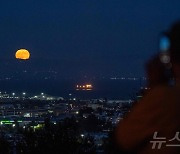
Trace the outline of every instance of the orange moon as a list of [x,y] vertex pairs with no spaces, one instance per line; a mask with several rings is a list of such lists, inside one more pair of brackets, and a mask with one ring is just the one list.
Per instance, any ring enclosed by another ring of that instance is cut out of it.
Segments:
[[16,59],[27,60],[30,58],[30,52],[27,50],[25,49],[21,49],[17,51],[15,55]]

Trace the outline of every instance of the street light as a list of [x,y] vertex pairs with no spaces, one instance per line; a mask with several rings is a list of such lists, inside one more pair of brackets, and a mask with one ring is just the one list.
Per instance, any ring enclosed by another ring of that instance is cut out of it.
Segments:
[[24,92],[21,94],[23,95],[23,99],[25,99],[26,93]]

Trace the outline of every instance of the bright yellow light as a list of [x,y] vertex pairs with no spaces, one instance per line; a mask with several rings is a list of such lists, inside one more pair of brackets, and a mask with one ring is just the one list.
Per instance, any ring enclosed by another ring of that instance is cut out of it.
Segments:
[[75,90],[93,90],[93,88],[92,84],[86,84],[84,85],[76,85],[76,87],[77,89]]
[[92,85],[86,85],[87,88],[92,88]]
[[15,55],[16,59],[26,60],[30,58],[30,54],[28,50],[24,49],[21,49],[17,51]]

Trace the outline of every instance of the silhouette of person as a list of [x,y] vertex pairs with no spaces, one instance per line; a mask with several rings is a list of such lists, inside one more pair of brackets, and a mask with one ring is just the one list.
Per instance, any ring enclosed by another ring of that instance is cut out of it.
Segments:
[[180,90],[180,22],[176,22],[172,27],[168,33],[167,31],[167,36],[170,41],[170,45],[169,52],[171,63],[170,62],[172,75],[174,79],[174,84],[169,84],[170,79],[166,74],[166,68],[164,64],[160,61],[159,55],[150,60],[146,65],[146,69],[149,80],[148,84],[150,88],[149,92],[137,103],[135,105],[126,116],[118,125],[116,129],[115,135],[118,146],[126,152],[128,153],[149,154],[180,154]]

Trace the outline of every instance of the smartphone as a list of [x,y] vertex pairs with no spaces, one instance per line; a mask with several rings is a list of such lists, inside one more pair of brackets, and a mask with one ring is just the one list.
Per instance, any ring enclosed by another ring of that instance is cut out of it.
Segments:
[[159,57],[160,55],[160,60],[163,64],[167,65],[170,64],[170,60],[171,62],[170,57],[169,51],[170,47],[170,41],[168,37],[169,36],[167,36],[164,34],[163,34],[160,39],[159,47],[160,51]]
[[164,33],[163,33],[160,38],[159,47],[159,52],[160,50],[159,57],[161,62],[164,66],[164,75],[167,80],[168,80],[168,84],[172,86],[172,85],[176,84],[174,83],[173,74],[171,61],[170,54],[170,40],[166,34]]

